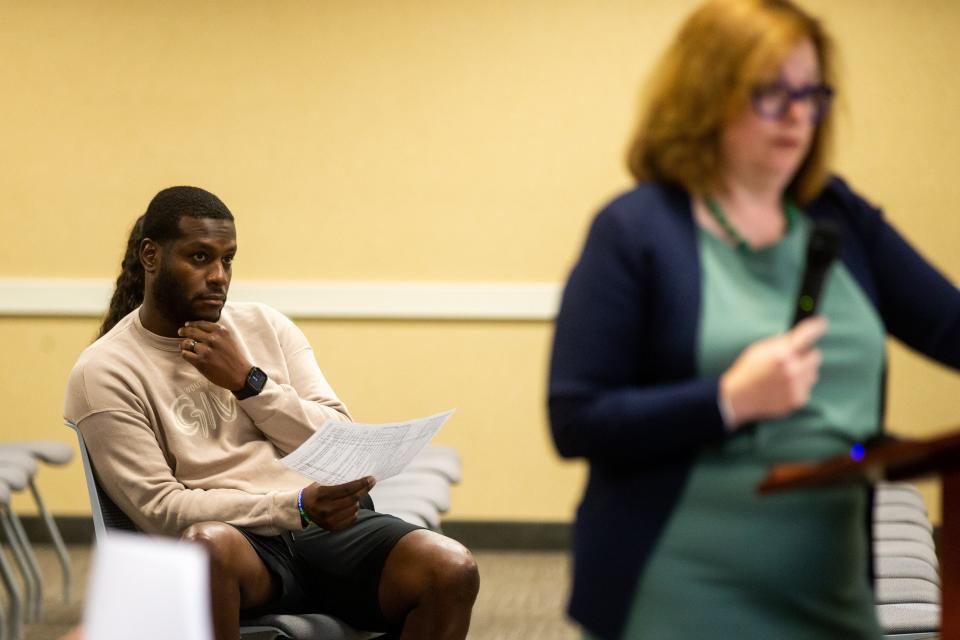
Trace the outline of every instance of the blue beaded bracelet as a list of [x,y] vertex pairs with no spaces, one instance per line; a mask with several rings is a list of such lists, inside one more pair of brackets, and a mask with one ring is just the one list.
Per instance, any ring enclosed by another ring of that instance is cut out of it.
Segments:
[[301,488],[298,494],[297,505],[298,509],[301,519],[303,525],[305,526],[308,524],[314,524],[305,511],[303,505],[303,494],[304,488]]

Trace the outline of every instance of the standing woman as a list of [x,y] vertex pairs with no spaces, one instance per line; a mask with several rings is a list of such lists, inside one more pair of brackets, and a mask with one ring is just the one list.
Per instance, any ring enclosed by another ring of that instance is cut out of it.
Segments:
[[[574,584],[569,613],[594,637],[652,639],[752,638],[861,640],[880,638],[870,579],[869,490],[855,483],[761,498],[754,489],[772,463],[833,456],[881,432],[886,332],[932,358],[960,369],[960,293],[893,230],[876,210],[826,169],[832,125],[833,50],[821,24],[789,0],[712,0],[689,17],[659,67],[627,161],[639,186],[613,200],[594,220],[582,254],[570,276],[557,321],[550,377],[549,408],[554,439],[562,456],[587,458],[591,471],[574,532]],[[828,273],[818,315],[790,328],[813,220],[831,219],[841,229],[842,254]]]

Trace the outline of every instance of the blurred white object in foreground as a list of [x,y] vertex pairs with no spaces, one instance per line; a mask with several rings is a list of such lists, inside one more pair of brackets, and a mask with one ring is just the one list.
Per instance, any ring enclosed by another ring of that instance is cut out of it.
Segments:
[[212,640],[212,624],[210,613],[208,557],[199,545],[141,535],[112,532],[110,536],[100,539],[96,547],[84,615],[84,640],[167,640],[174,638],[181,640]]

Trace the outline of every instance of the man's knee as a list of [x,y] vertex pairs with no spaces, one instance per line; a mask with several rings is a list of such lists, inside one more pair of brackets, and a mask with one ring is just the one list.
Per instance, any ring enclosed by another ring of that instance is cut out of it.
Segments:
[[468,549],[458,542],[445,538],[445,543],[438,546],[435,562],[436,571],[434,581],[435,587],[460,599],[473,603],[477,597],[480,580],[478,566],[472,554]]
[[277,579],[269,571],[253,547],[239,530],[225,523],[212,521],[193,524],[182,532],[181,539],[202,545],[210,557],[211,585],[214,588],[227,586],[239,589],[241,607],[252,607],[262,605],[277,595],[280,587]]
[[418,531],[407,535],[400,543],[409,539],[413,547],[418,585],[422,594],[428,593],[435,597],[447,600],[453,600],[472,605],[479,590],[479,573],[477,563],[469,550],[457,541],[432,532]]
[[181,540],[197,543],[204,547],[210,559],[211,565],[215,570],[230,570],[240,558],[239,544],[245,541],[243,534],[233,527],[222,522],[211,521],[192,524],[181,533]]

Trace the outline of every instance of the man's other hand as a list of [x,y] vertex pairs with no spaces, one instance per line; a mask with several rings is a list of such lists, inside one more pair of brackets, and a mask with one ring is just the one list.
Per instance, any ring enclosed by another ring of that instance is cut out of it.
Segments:
[[303,492],[303,508],[312,522],[329,531],[339,531],[347,528],[355,522],[359,509],[359,501],[374,487],[375,481],[373,477],[366,477],[343,484],[332,486],[324,486],[314,483],[307,486]]
[[181,354],[184,359],[195,367],[211,382],[230,391],[237,391],[244,387],[248,373],[253,366],[244,356],[240,350],[236,341],[227,328],[219,324],[203,320],[188,322],[177,331],[182,339],[180,344]]

